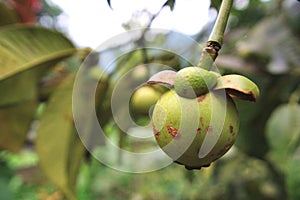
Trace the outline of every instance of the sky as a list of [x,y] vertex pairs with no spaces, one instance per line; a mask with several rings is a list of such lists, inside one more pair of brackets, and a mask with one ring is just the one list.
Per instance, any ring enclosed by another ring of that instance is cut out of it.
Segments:
[[[155,14],[167,0],[111,0],[112,10],[108,5],[106,0],[89,0],[81,1],[59,0],[50,0],[55,4],[59,6],[65,13],[59,17],[60,23],[67,27],[67,31],[72,40],[80,47],[87,47],[96,48],[104,42],[117,35],[125,32],[125,30],[122,26],[122,24],[128,22],[134,12],[133,11],[146,9]],[[188,35],[192,35],[200,31],[203,26],[211,20],[213,19],[209,10],[210,0],[177,0],[173,11],[170,11],[169,7],[165,7],[157,18],[153,22],[151,27],[178,31]]]

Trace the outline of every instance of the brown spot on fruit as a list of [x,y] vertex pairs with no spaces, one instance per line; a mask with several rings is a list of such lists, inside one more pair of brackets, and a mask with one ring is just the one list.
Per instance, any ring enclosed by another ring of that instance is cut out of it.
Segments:
[[153,132],[156,137],[159,136],[160,132],[160,131],[157,130],[154,126],[153,122],[152,121],[152,126]]
[[203,127],[204,124],[204,118],[202,117],[200,117],[200,122]]
[[207,126],[206,129],[206,133],[211,133],[213,131],[213,127],[211,126]]
[[199,133],[200,134],[202,130],[201,128],[197,128],[197,133]]
[[206,97],[206,95],[201,95],[203,96],[198,97],[197,101],[200,102],[202,102]]
[[230,133],[233,133],[233,126],[231,125],[230,124],[229,129]]
[[179,133],[179,131],[175,128],[169,125],[167,125],[167,129],[170,134],[174,137],[176,137]]

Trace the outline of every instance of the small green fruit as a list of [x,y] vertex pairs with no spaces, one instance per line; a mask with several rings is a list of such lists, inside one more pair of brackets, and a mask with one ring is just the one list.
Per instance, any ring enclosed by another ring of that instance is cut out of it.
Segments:
[[180,97],[177,93],[172,90],[162,95],[155,106],[152,117],[152,125],[154,134],[157,142],[164,152],[172,158],[176,162],[184,165],[188,169],[198,169],[211,163],[219,158],[227,152],[234,143],[239,129],[239,119],[236,107],[231,97],[220,91],[210,92],[193,99]]
[[217,73],[209,71],[206,70],[198,67],[186,67],[177,72],[177,73],[174,80],[174,87],[177,94],[183,97],[192,98],[194,98],[202,95],[208,92],[216,83],[219,76]]
[[130,99],[129,106],[130,115],[137,124],[142,125],[148,124],[150,120],[149,115],[151,108],[157,101],[160,97],[166,90],[164,87],[157,85],[150,85],[152,86],[146,85],[142,85],[136,89]]

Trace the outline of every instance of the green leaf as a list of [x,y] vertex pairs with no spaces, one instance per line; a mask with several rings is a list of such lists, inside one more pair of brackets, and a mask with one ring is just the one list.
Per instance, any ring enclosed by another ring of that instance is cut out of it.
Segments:
[[38,99],[38,84],[44,71],[50,66],[54,66],[55,63],[74,53],[76,50],[71,42],[60,33],[39,27],[24,25],[13,25],[0,28],[0,90],[1,94],[0,103],[0,118],[1,122],[0,127],[1,132],[0,137],[0,147],[12,151],[18,151],[22,146],[26,138],[31,123],[34,118]]
[[13,76],[2,81],[0,81],[0,89],[1,93],[0,104],[0,108],[17,104],[35,99],[37,99],[38,94],[37,93],[37,85],[41,75],[42,69],[39,68],[39,69],[27,71],[19,75]]
[[82,158],[83,158],[84,148],[75,130],[73,122],[72,105],[72,96],[74,79],[75,75],[73,74],[62,82],[62,83],[51,97],[43,115],[42,115],[38,129],[38,133],[36,141],[36,147],[39,158],[40,165],[43,170],[50,180],[62,189],[68,199],[75,199],[75,185],[78,171]]
[[10,105],[12,104],[37,98],[37,85],[44,71],[51,66],[76,52],[74,45],[62,34],[45,28],[27,25],[11,25],[0,29],[0,89],[1,93],[0,106]]
[[35,115],[35,111],[38,103],[34,100],[30,101],[24,102],[17,104],[13,106],[8,106],[4,108],[0,109],[0,144],[0,148],[15,152],[19,151],[22,147],[26,138],[26,136],[30,128],[30,126]]
[[300,192],[299,188],[300,182],[300,148],[299,146],[297,150],[294,154],[288,161],[287,166],[287,170],[285,178],[286,178],[287,187],[287,191],[289,195],[289,199],[294,200],[300,199]]
[[267,123],[266,130],[267,135],[270,145],[273,149],[279,148],[280,149],[286,149],[290,147],[293,143],[291,143],[292,138],[293,139],[297,139],[299,137],[300,131],[300,106],[296,104],[283,104],[274,110],[272,114]]
[[1,81],[11,76],[39,66],[39,65],[51,62],[52,61],[58,61],[71,55],[75,53],[76,49],[72,43],[61,33],[48,29],[41,27],[30,25],[11,25],[0,29],[0,53],[1,57],[0,62],[0,81]]
[[283,168],[285,168],[288,157],[294,153],[296,148],[299,144],[300,134],[300,106],[296,104],[284,104],[275,109],[268,121],[266,125],[266,134],[269,144],[271,148],[270,155],[271,159],[275,161],[277,164]]

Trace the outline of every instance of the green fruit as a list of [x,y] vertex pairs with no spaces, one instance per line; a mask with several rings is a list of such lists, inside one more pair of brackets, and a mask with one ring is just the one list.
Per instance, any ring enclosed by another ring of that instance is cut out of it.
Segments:
[[219,91],[207,93],[197,98],[193,99],[185,98],[181,97],[172,90],[162,95],[155,106],[152,117],[152,125],[154,134],[157,142],[164,152],[172,158],[176,162],[185,165],[187,169],[198,169],[204,166],[208,166],[212,162],[216,160],[226,153],[234,143],[239,129],[239,119],[236,107],[232,99],[226,93]]
[[153,86],[143,85],[136,89],[130,99],[129,107],[131,115],[134,117],[143,116],[148,116],[150,108],[155,104],[160,97],[164,91],[160,86]]
[[177,73],[174,80],[174,87],[177,94],[183,97],[192,98],[193,98],[197,97],[206,93],[216,84],[218,76],[219,76],[217,73],[209,71],[206,70],[198,67],[186,67],[177,72]]

